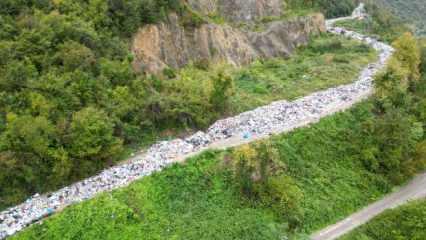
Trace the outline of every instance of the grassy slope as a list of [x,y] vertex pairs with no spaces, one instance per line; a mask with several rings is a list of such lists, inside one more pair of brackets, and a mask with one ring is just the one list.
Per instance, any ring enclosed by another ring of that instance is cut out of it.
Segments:
[[[126,188],[102,195],[94,199],[68,208],[63,212],[52,217],[40,225],[35,225],[12,238],[13,239],[186,239],[257,239],[279,239],[288,234],[286,230],[286,219],[279,219],[269,208],[258,203],[250,203],[241,197],[231,177],[229,170],[223,162],[223,157],[227,152],[207,152],[180,165],[175,165],[163,171],[138,181]],[[287,174],[292,176],[304,195],[302,206],[304,210],[304,220],[299,230],[302,234],[294,239],[302,239],[302,235],[325,226],[340,219],[370,202],[375,200],[390,190],[390,184],[381,176],[372,174],[365,170],[358,158],[354,147],[358,141],[367,140],[360,133],[360,123],[373,117],[370,112],[371,104],[363,103],[350,111],[327,118],[309,128],[299,129],[292,133],[275,137],[271,140],[279,150],[281,159],[287,166]]]
[[401,239],[417,240],[426,239],[426,200],[421,201],[412,202],[396,209],[390,210],[387,211],[375,218],[365,225],[360,227],[349,234],[341,238],[343,240],[392,240]]
[[280,58],[258,61],[246,67],[235,69],[229,66],[216,66],[206,72],[192,67],[188,67],[182,70],[179,75],[207,82],[212,77],[216,75],[218,71],[228,71],[235,78],[235,96],[233,96],[230,108],[233,115],[271,102],[277,100],[285,99],[290,100],[303,96],[316,91],[352,82],[356,79],[361,69],[376,59],[377,55],[375,51],[358,42],[329,35],[325,35],[312,40],[308,47],[301,48],[293,56],[288,59]]

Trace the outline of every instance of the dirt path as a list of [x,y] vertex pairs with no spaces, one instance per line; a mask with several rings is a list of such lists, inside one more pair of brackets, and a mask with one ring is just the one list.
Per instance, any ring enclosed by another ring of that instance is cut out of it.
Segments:
[[415,178],[408,184],[397,191],[374,203],[355,213],[343,220],[337,223],[315,233],[311,237],[312,240],[330,240],[337,239],[345,234],[367,222],[387,209],[391,209],[399,206],[411,200],[426,198],[426,173],[423,173]]

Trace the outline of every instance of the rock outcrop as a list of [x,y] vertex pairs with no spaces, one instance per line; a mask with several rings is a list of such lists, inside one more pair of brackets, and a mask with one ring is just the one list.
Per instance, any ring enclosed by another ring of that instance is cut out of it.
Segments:
[[159,72],[166,67],[179,68],[191,62],[206,59],[213,61],[224,60],[232,64],[239,65],[248,63],[258,56],[251,45],[247,34],[231,27],[213,24],[204,24],[197,28],[187,29],[180,25],[178,18],[174,13],[169,18],[169,23],[163,23],[147,26],[139,30],[133,39],[132,50],[135,57],[134,66],[136,71],[142,70],[153,73]]
[[[225,61],[236,66],[240,66],[249,63],[257,58],[267,58],[280,56],[285,57],[290,55],[296,47],[307,43],[311,35],[315,35],[325,31],[325,24],[324,17],[320,14],[295,19],[288,21],[279,21],[268,24],[262,32],[247,31],[232,27],[228,25],[220,25],[211,23],[205,24],[195,28],[186,28],[179,24],[179,18],[176,14],[171,14],[167,22],[153,25],[148,25],[140,29],[133,38],[132,47],[132,51],[135,57],[133,64],[135,71],[145,71],[151,73],[157,73],[167,67],[176,68],[182,67],[189,63],[207,59],[212,62]],[[269,2],[267,1],[256,1],[259,2]]]

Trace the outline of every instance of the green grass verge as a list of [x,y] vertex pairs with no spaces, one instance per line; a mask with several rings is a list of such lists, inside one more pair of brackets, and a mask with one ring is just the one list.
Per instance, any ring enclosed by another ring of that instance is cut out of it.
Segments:
[[421,240],[426,239],[426,200],[422,200],[409,203],[396,209],[389,210],[383,213],[366,224],[362,226],[340,239],[343,240]]
[[134,183],[126,188],[103,194],[94,199],[70,207],[39,224],[32,226],[10,239],[62,239],[184,239],[188,240],[209,239],[254,239],[282,239],[286,236],[296,239],[304,239],[310,233],[342,218],[389,192],[392,186],[383,176],[370,173],[363,167],[356,150],[357,142],[370,140],[363,136],[361,129],[362,123],[375,117],[371,112],[372,107],[371,103],[363,103],[346,112],[326,118],[309,128],[299,129],[291,133],[274,137],[270,140],[279,151],[280,158],[286,165],[286,174],[291,177],[303,193],[302,208],[304,212],[304,220],[295,234],[287,231],[287,219],[277,216],[267,204],[249,201],[241,195],[224,160],[227,151],[206,152],[190,159],[186,163],[174,165],[162,171]]

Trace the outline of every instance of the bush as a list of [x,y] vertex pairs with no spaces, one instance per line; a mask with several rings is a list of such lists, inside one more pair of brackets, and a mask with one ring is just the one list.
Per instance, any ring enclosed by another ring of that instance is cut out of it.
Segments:
[[119,140],[113,136],[113,123],[109,120],[107,115],[102,111],[100,111],[92,107],[87,107],[74,114],[70,124],[69,135],[68,134],[70,143],[68,147],[71,156],[81,159],[91,159],[100,161],[105,159],[112,158],[118,153],[121,146],[121,144]]
[[258,201],[268,207],[272,208],[279,218],[287,221],[289,225],[289,229],[293,231],[302,223],[303,216],[303,212],[300,205],[303,197],[303,193],[297,186],[290,176],[285,175],[285,166],[279,158],[278,151],[267,141],[251,145],[246,145],[235,150],[232,155],[234,174],[234,178],[240,191],[244,196],[253,201]]
[[327,53],[331,53],[343,49],[343,45],[341,40],[336,38],[333,38],[329,39],[323,39],[319,41],[315,41],[312,45],[311,43],[308,48],[312,51],[318,53],[323,54]]
[[267,142],[261,142],[251,146],[247,145],[236,150],[232,154],[233,163],[234,167],[233,166],[236,181],[239,182],[241,192],[245,194],[249,198],[257,199],[261,193],[266,191],[267,186],[269,183],[269,178],[284,173],[285,166],[280,161],[276,149]]
[[279,175],[277,176],[273,176],[268,180],[266,189],[261,193],[261,200],[264,204],[272,209],[279,217],[288,222],[289,230],[294,232],[303,222],[304,213],[303,209],[301,205],[303,198],[303,193],[292,178],[288,176],[284,175]]
[[229,103],[230,99],[234,93],[234,87],[233,78],[229,76],[228,76],[221,72],[215,77],[213,77],[212,82],[213,88],[210,94],[210,98],[209,100],[215,111],[220,113],[227,112],[229,109]]

